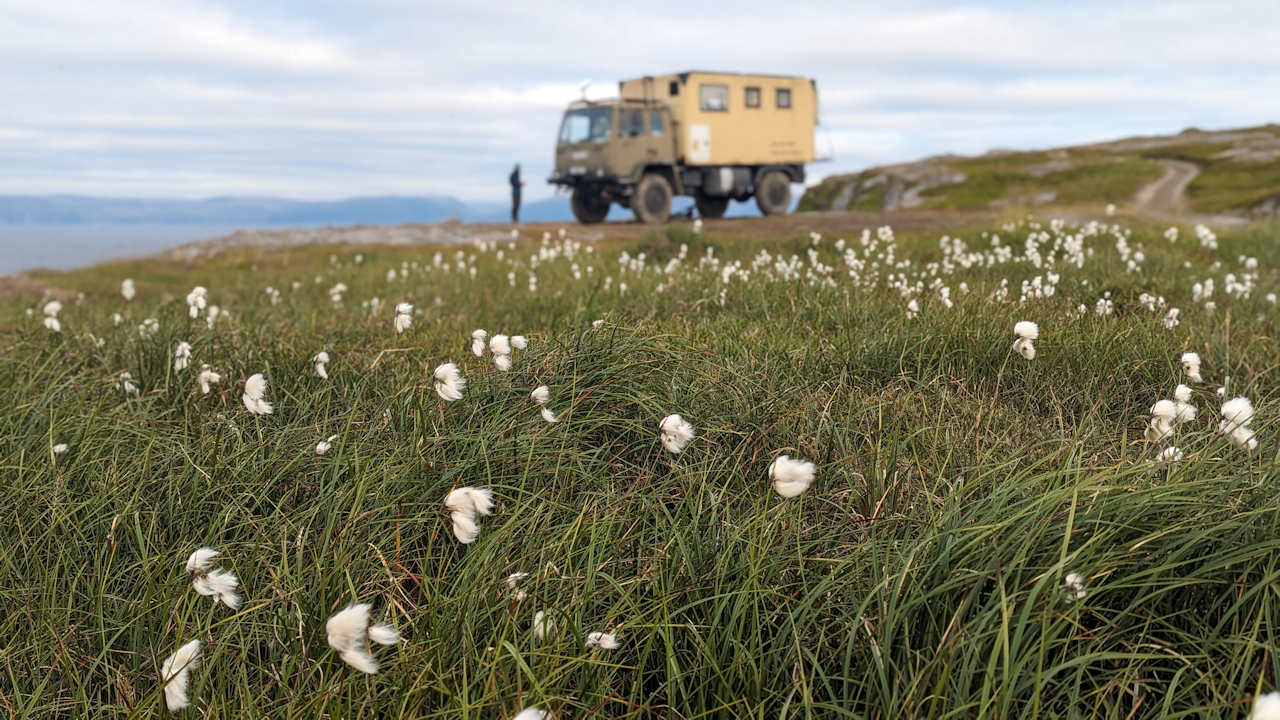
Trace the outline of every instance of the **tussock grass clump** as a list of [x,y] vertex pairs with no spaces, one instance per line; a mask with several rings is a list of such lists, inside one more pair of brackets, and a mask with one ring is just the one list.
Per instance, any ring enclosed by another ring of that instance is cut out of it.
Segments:
[[[1280,681],[1273,647],[1280,576],[1277,439],[1277,235],[1268,229],[1223,235],[1217,249],[1164,239],[1158,229],[1022,224],[958,238],[896,237],[886,229],[856,237],[712,238],[672,231],[627,245],[550,241],[457,248],[317,248],[231,251],[182,269],[138,262],[40,278],[65,292],[56,333],[43,324],[45,297],[19,296],[0,315],[0,547],[5,705],[14,716],[163,717],[162,662],[196,639],[201,659],[186,688],[192,711],[211,717],[509,717],[531,705],[564,717],[1238,717]],[[1155,444],[1144,439],[1151,406],[1183,382],[1182,353],[1199,353],[1203,381],[1177,393],[1200,412]],[[193,593],[186,558],[200,547],[218,548],[218,569],[239,580],[238,610]],[[469,544],[460,543],[444,498],[467,486],[492,492],[493,506]],[[1256,450],[1238,447],[1219,431],[1218,407],[1237,394],[1252,400]],[[529,338],[500,372],[488,347],[470,350],[473,330]],[[436,369],[451,362],[465,381],[453,402],[438,394]],[[1011,349],[1011,327],[1036,322],[1034,357]],[[326,634],[326,621],[349,606],[364,608],[346,632]],[[1192,284],[1213,277],[1217,295],[1193,299]],[[197,282],[218,318],[186,299]],[[204,394],[197,379],[205,364],[222,377]],[[187,342],[191,361],[178,370],[172,354]],[[126,275],[137,292],[131,303],[119,296]],[[1165,327],[1168,307],[1181,308],[1180,323]],[[115,387],[128,371],[138,394]]]

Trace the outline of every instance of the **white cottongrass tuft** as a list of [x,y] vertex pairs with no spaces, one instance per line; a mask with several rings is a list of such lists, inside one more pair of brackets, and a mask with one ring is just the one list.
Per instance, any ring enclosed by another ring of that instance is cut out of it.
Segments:
[[659,426],[661,442],[665,449],[674,454],[679,454],[685,449],[695,436],[694,427],[679,414],[673,414],[665,417],[661,420]]
[[534,389],[531,393],[531,399],[539,405],[546,405],[549,401],[550,397],[549,386],[542,385]]
[[586,637],[585,642],[586,647],[595,647],[607,650],[617,649],[619,645],[616,635],[598,631],[589,633]]
[[556,625],[554,619],[544,611],[540,610],[535,615],[533,622],[533,631],[537,640],[542,641],[554,632]]
[[43,323],[46,328],[54,332],[61,332],[61,325],[57,316],[63,307],[62,303],[57,300],[51,300],[43,306],[42,311],[44,318]]
[[1249,426],[1255,414],[1252,404],[1246,397],[1236,397],[1224,403],[1221,409],[1219,431],[1227,435],[1233,444],[1248,451],[1256,450],[1258,443],[1254,432]]
[[219,383],[221,379],[221,375],[210,368],[208,364],[203,364],[200,372],[197,377],[197,381],[203,393],[207,395],[210,391],[213,384]]
[[380,624],[370,625],[369,615],[370,605],[366,603],[358,603],[347,607],[331,616],[326,623],[327,642],[337,652],[345,663],[367,674],[375,674],[378,670],[378,664],[369,652],[369,641],[382,645],[394,645],[400,640],[400,634],[396,629],[388,625]]
[[1184,384],[1180,384],[1175,388],[1174,395],[1175,400],[1179,402],[1189,402],[1191,398],[1192,392],[1191,388]]
[[173,366],[175,372],[185,370],[189,365],[191,354],[191,346],[187,341],[182,341],[175,347]]
[[593,321],[592,322],[592,329],[597,330],[604,325],[604,319],[598,319]]
[[456,539],[463,544],[470,544],[477,538],[479,531],[476,521],[479,516],[492,514],[493,505],[492,494],[490,490],[471,487],[462,487],[451,491],[446,497],[444,504],[450,510],[453,530]]
[[1012,349],[1027,360],[1031,360],[1035,358],[1036,352],[1033,342],[1027,339],[1019,338],[1014,341]]
[[211,568],[212,561],[221,554],[215,550],[207,547],[202,547],[193,552],[189,557],[186,564],[187,573],[191,576],[193,588],[198,594],[215,598],[231,609],[238,610],[242,601],[236,591],[239,585],[237,577],[231,572]]
[[201,644],[198,638],[183,645],[163,662],[160,675],[164,690],[166,706],[169,711],[175,712],[189,706],[188,688],[190,671],[199,665]]
[[533,705],[522,710],[511,719],[514,720],[554,720],[554,716],[550,712],[542,710]]
[[1237,397],[1224,403],[1221,409],[1221,416],[1220,429],[1223,433],[1227,433],[1239,427],[1246,427],[1252,421],[1255,411],[1250,401],[1244,397]]
[[514,600],[518,602],[523,600],[527,597],[527,593],[517,587],[517,583],[521,580],[529,576],[528,572],[518,571],[510,575],[504,579],[504,584],[512,593]]
[[113,326],[117,327],[123,322],[124,318],[122,314],[118,313],[113,313],[111,318],[113,323]]
[[116,389],[121,390],[127,394],[135,395],[139,394],[139,389],[132,381],[132,374],[127,371],[122,371],[119,375],[115,385]]
[[1254,703],[1252,712],[1250,716],[1250,720],[1280,720],[1280,692],[1272,692],[1257,696]]
[[59,443],[52,446],[52,452],[56,455],[60,455],[65,453],[69,449],[69,445],[65,443]]
[[486,344],[487,332],[482,329],[475,329],[472,334],[472,339],[471,350],[476,357],[482,357]]
[[1087,591],[1085,588],[1084,578],[1077,573],[1072,572],[1067,574],[1064,578],[1062,587],[1068,601],[1071,602],[1082,600],[1087,596]]
[[434,372],[434,386],[437,393],[442,400],[450,402],[462,399],[466,383],[455,363],[450,362],[438,366]]
[[1036,352],[1033,342],[1039,336],[1039,329],[1036,323],[1029,321],[1018,321],[1014,327],[1014,334],[1015,338],[1012,349],[1028,360],[1034,359]]
[[1175,388],[1174,395],[1174,400],[1176,408],[1176,424],[1182,424],[1194,421],[1198,413],[1196,408],[1191,403],[1192,391],[1190,387],[1184,384],[1180,384]]
[[400,334],[409,329],[412,324],[413,305],[406,302],[398,303],[395,309],[394,326],[396,333]]
[[262,415],[270,414],[274,411],[272,405],[264,399],[268,385],[267,381],[261,373],[257,373],[246,379],[242,399],[247,410],[253,414]]
[[1258,442],[1256,438],[1256,433],[1251,429],[1247,427],[1240,427],[1232,431],[1229,436],[1230,440],[1238,447],[1250,451],[1255,450],[1258,446]]
[[207,298],[208,292],[206,288],[202,286],[195,286],[186,298],[190,318],[194,319],[198,318],[200,314],[207,306]]
[[331,448],[333,441],[339,437],[338,435],[332,435],[327,438],[319,442],[315,447],[315,454],[321,456],[325,455]]
[[1200,373],[1201,361],[1200,357],[1197,353],[1191,352],[1187,352],[1182,354],[1180,361],[1184,374],[1193,382],[1199,383],[1203,381]]
[[550,395],[549,388],[544,385],[536,388],[531,393],[531,399],[537,404],[541,406],[540,411],[542,418],[549,423],[555,423],[559,420],[549,408],[545,407],[550,399]]
[[492,353],[496,355],[510,355],[512,351],[509,337],[504,334],[495,334],[489,340],[489,348]]
[[330,361],[330,355],[325,351],[321,351],[315,355],[312,359],[315,371],[318,376],[323,379],[328,379],[328,375],[326,366]]
[[125,278],[121,284],[121,294],[126,301],[132,301],[136,294],[136,289],[134,281],[132,278]]
[[494,334],[489,341],[489,349],[493,354],[495,367],[500,371],[505,372],[509,370],[511,366],[511,358],[512,348],[509,337],[504,334]]
[[1156,457],[1160,463],[1172,466],[1177,463],[1182,461],[1184,456],[1182,451],[1175,446],[1168,446]]
[[1015,323],[1014,330],[1015,338],[1030,340],[1038,339],[1039,329],[1036,323],[1029,321],[1020,321]]
[[218,305],[209,305],[206,317],[206,327],[212,330],[219,317],[230,318],[230,312],[221,310]]
[[510,345],[516,350],[526,350],[528,342],[526,337],[521,335],[515,335],[510,337]]
[[1178,408],[1173,401],[1163,399],[1156,402],[1150,409],[1151,418],[1145,433],[1146,441],[1154,443],[1172,436],[1178,413]]
[[815,468],[814,463],[780,454],[769,467],[769,474],[771,482],[776,492],[783,498],[791,498],[799,495],[809,488],[815,478]]

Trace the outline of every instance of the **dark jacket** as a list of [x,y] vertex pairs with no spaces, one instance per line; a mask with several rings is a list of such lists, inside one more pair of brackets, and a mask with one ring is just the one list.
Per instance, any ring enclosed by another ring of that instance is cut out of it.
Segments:
[[519,169],[514,169],[509,178],[513,194],[520,194],[521,190],[521,182]]

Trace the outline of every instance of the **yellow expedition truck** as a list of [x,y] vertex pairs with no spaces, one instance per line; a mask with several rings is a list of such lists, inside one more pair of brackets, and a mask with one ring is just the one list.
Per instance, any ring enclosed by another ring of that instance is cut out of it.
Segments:
[[791,184],[805,181],[805,164],[814,160],[814,136],[818,109],[816,81],[803,77],[692,71],[621,81],[617,99],[574,101],[565,112],[556,148],[555,169],[548,182],[570,189],[572,212],[581,223],[597,223],[604,220],[612,202],[631,209],[642,223],[666,222],[674,195],[693,196],[699,215],[714,219],[724,215],[730,199],[744,201],[753,196],[763,215],[785,214],[791,205]]

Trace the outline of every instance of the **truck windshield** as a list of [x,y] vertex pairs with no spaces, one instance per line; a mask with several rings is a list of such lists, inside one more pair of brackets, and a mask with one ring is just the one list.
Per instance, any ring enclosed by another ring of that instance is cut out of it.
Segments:
[[560,134],[560,144],[576,144],[588,142],[594,142],[598,143],[607,142],[611,133],[613,108],[609,107],[597,107],[572,110],[565,114]]

